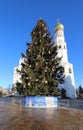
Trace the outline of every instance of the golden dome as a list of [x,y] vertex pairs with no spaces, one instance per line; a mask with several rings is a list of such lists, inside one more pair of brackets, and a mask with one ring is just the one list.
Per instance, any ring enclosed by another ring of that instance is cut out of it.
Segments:
[[54,31],[56,32],[58,30],[64,30],[64,26],[60,23],[59,23],[55,26]]

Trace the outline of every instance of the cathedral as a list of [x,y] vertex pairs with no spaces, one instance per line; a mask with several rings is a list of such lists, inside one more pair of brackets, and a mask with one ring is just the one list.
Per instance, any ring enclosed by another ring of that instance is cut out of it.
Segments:
[[[76,90],[74,77],[73,66],[72,64],[68,62],[67,46],[66,41],[65,43],[64,28],[63,24],[62,24],[58,22],[59,23],[55,26],[54,31],[54,44],[58,46],[59,50],[58,48],[58,56],[61,57],[62,57],[61,63],[60,63],[64,68],[64,73],[65,77],[64,82],[63,84],[59,84],[58,86],[61,90],[62,88],[66,90],[66,96],[73,99],[76,97]],[[24,60],[20,59],[19,64],[18,66],[14,68],[14,76],[13,83],[14,85],[17,81],[20,82],[21,82],[20,77],[21,79],[21,75],[18,74],[16,70],[18,69],[21,70],[21,64],[23,61]]]

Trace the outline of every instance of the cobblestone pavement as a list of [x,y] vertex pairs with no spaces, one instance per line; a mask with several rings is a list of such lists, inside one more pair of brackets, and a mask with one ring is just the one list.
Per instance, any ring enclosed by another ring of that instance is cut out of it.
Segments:
[[15,104],[9,103],[5,103],[4,101],[0,101],[0,130],[83,130],[83,110],[80,110],[68,108],[59,108],[61,107],[55,108],[47,108],[49,109],[41,108],[24,108],[19,106]]

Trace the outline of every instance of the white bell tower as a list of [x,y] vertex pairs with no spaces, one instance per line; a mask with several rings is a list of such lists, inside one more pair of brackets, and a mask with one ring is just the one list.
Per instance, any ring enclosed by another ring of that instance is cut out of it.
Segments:
[[64,27],[61,23],[57,22],[59,23],[55,26],[54,33],[54,45],[55,43],[58,47],[58,56],[61,57],[62,57],[61,64],[64,68],[64,72],[65,76],[64,84],[59,84],[59,87],[60,89],[63,88],[66,90],[66,95],[71,98],[75,98],[76,96],[76,91],[74,77],[73,69],[73,65],[72,64],[68,62],[67,47],[65,40],[64,33]]

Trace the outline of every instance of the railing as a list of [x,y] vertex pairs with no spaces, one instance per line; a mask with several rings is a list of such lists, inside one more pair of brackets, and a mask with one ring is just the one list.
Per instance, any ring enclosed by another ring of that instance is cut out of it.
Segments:
[[72,100],[68,99],[63,99],[65,100],[59,100],[58,102],[58,106],[62,107],[66,107],[73,108],[83,109],[83,99],[76,99]]
[[59,100],[58,102],[58,106],[63,107],[69,107],[69,100],[67,99],[63,100]]
[[[72,100],[68,99],[59,99],[58,101],[58,105],[59,107],[63,107],[72,108],[83,109],[83,99],[76,99]],[[25,106],[26,100],[25,102],[26,98],[27,97],[19,97],[17,99],[16,97],[12,98],[12,101],[10,102],[15,103],[21,106]],[[8,99],[8,101],[9,101],[9,100]]]

